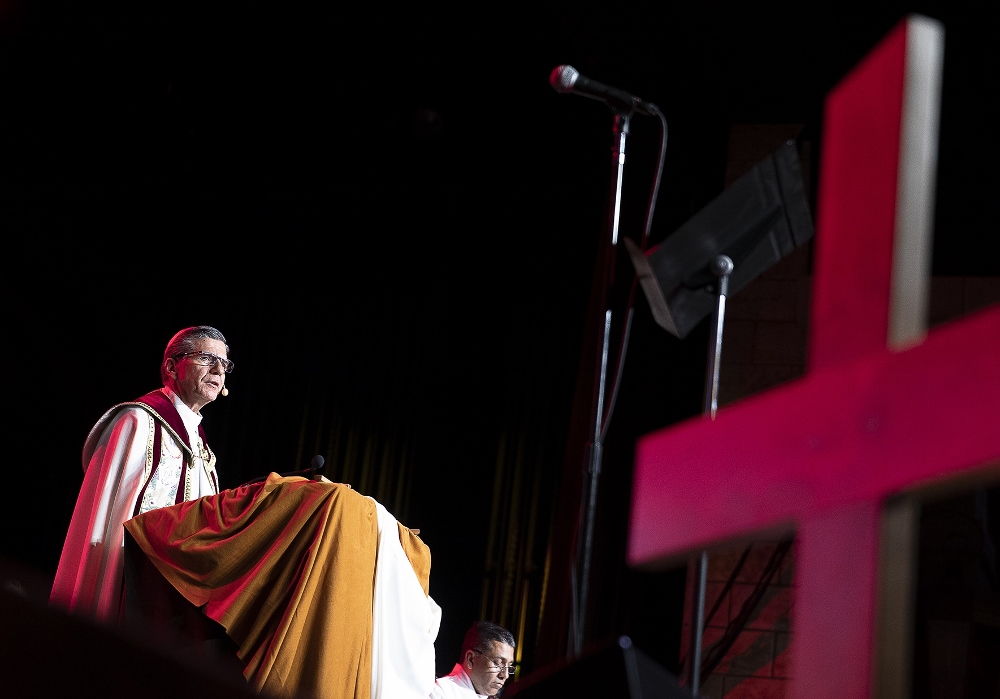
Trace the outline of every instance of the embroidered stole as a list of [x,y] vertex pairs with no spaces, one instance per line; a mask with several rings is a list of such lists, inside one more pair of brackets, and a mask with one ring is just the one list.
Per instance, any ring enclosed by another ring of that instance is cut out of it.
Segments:
[[[190,468],[197,445],[190,444],[186,427],[176,408],[163,391],[158,389],[148,393],[134,401],[121,404],[114,409],[125,407],[140,407],[152,417],[153,431],[152,448],[147,453],[147,460],[143,485],[138,494],[132,516],[139,515],[145,492],[159,465],[162,436],[162,430],[166,429],[182,449],[182,465],[175,498],[175,504],[185,501],[190,498],[192,473]],[[202,451],[198,454],[211,470],[215,462],[215,456],[208,446],[205,431],[199,423],[198,428]],[[216,474],[210,470],[209,475],[216,493],[220,490]]]

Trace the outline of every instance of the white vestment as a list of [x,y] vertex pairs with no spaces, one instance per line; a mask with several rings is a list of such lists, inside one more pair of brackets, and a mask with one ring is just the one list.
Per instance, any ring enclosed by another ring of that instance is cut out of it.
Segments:
[[194,448],[185,483],[180,482],[185,447],[181,445],[169,427],[162,427],[158,459],[153,458],[154,417],[143,408],[126,405],[113,407],[96,423],[86,441],[83,454],[84,479],[77,500],[54,579],[50,600],[53,605],[112,624],[118,624],[121,608],[123,569],[124,522],[133,517],[138,496],[147,481],[140,512],[175,504],[178,488],[182,490],[182,501],[218,493],[213,457],[202,442],[197,429],[203,416],[195,413],[167,388],[162,392],[168,397],[180,416],[189,434],[183,435]]
[[371,699],[427,699],[435,684],[435,651],[434,646],[441,619],[441,609],[431,597],[425,594],[400,542],[397,521],[381,504],[375,501],[378,518],[378,546],[373,604],[372,657],[372,684]]
[[450,674],[437,679],[429,696],[433,699],[487,699],[487,695],[477,693],[470,677],[460,664],[456,664]]

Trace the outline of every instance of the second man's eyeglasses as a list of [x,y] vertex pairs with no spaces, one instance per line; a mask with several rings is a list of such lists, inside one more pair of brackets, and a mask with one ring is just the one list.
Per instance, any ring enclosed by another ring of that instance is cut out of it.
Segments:
[[489,661],[493,667],[498,673],[506,670],[507,675],[513,675],[516,670],[516,666],[512,664],[507,665],[503,658],[494,658],[489,656],[484,652],[477,648],[473,648],[472,651],[481,655]]

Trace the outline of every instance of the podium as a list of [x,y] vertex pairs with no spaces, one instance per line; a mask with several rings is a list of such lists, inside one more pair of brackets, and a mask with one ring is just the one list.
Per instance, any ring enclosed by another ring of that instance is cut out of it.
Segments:
[[240,673],[255,691],[277,697],[321,696],[332,699],[426,698],[434,681],[434,642],[441,612],[428,593],[430,551],[414,532],[396,521],[379,503],[346,485],[272,473],[265,481],[141,514],[126,522],[125,627],[133,632],[160,634],[176,652],[211,656],[231,674]]
[[239,647],[226,633],[225,628],[205,614],[181,595],[156,568],[129,533],[125,537],[122,622],[125,633],[132,638],[155,638],[164,652],[177,658],[207,665],[234,682],[246,682],[243,672],[244,666],[238,657]]

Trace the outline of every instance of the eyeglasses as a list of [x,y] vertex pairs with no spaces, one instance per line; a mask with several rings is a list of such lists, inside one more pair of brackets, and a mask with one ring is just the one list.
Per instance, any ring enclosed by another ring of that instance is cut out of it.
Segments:
[[221,362],[223,368],[225,373],[232,373],[235,364],[230,360],[209,352],[197,351],[173,355],[174,358],[190,357],[194,363],[203,366],[213,367],[217,362]]
[[510,676],[514,674],[516,670],[516,664],[506,664],[503,658],[493,658],[489,656],[484,652],[476,648],[472,648],[471,650],[483,656],[493,667],[498,673],[506,671],[506,674]]

